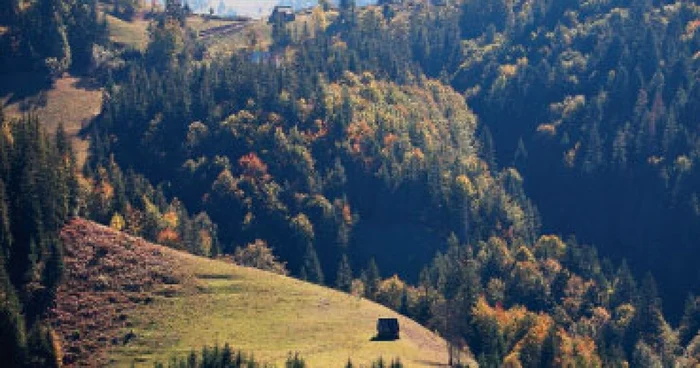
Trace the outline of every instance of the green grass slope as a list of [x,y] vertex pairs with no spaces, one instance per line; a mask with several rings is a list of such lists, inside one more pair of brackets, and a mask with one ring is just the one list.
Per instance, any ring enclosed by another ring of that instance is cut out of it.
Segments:
[[20,117],[25,114],[35,114],[39,119],[43,127],[50,133],[54,133],[60,123],[64,128],[71,140],[80,165],[84,164],[86,158],[89,142],[81,137],[79,133],[100,112],[102,105],[102,90],[89,79],[66,75],[57,79],[51,84],[46,83],[45,77],[40,73],[27,72],[1,76],[3,81],[0,85],[0,101],[7,115],[13,117]]
[[148,44],[149,38],[148,28],[149,24],[149,20],[144,20],[142,16],[140,15],[131,21],[125,21],[110,14],[106,14],[110,40],[115,43],[138,50],[144,50]]
[[[81,219],[76,219],[62,231],[66,250],[66,280],[60,290],[54,318],[54,326],[60,337],[68,366],[97,365],[128,366],[135,362],[137,366],[152,366],[155,361],[167,361],[174,355],[182,355],[204,345],[229,343],[236,349],[254,353],[257,359],[280,366],[289,352],[299,352],[312,367],[341,367],[350,358],[356,363],[366,365],[381,356],[388,359],[399,357],[408,367],[439,366],[447,363],[447,349],[443,340],[416,323],[378,304],[330,289],[275,274],[190,255],[143,241]],[[402,339],[390,342],[372,342],[377,318],[395,316],[400,319]]]

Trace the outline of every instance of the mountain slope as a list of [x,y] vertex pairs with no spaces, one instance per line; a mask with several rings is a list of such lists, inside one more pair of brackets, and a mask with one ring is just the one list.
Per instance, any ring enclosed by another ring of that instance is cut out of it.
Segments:
[[279,275],[194,256],[152,244],[82,219],[75,219],[62,231],[65,248],[66,277],[58,295],[52,323],[60,336],[65,354],[64,361],[70,365],[89,365],[106,364],[125,367],[133,362],[143,366],[152,365],[155,360],[166,361],[175,354],[182,355],[203,345],[229,342],[234,348],[254,353],[258,360],[280,364],[290,352],[299,352],[312,367],[342,366],[350,358],[356,363],[365,364],[381,356],[388,358],[399,357],[411,367],[442,364],[447,362],[445,341],[407,318],[401,317],[402,339],[392,342],[373,342],[376,319],[381,316],[398,316],[394,312],[372,302],[315,285]]

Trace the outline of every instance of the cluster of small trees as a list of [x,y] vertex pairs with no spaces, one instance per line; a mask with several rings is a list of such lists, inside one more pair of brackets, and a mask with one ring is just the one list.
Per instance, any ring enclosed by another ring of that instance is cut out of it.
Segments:
[[[167,365],[159,362],[154,366],[157,368],[259,368],[270,368],[274,366],[257,361],[251,353],[250,355],[240,351],[234,351],[228,343],[221,347],[217,345],[213,347],[204,346],[199,354],[193,350],[186,358],[173,358]],[[285,368],[304,368],[307,366],[303,358],[296,354],[290,353],[284,365]]]
[[[275,366],[257,361],[253,356],[239,351],[234,351],[227,343],[222,347],[216,345],[213,347],[205,347],[198,353],[193,350],[186,358],[173,358],[167,365],[162,363],[156,363],[156,368],[265,368],[270,368]],[[400,359],[393,359],[388,361],[381,357],[371,364],[371,368],[402,368],[404,367]],[[307,367],[305,360],[297,353],[294,354],[290,353],[287,358],[284,364],[284,368],[303,368]],[[350,358],[344,368],[352,368],[356,366]]]
[[202,256],[215,256],[221,253],[218,237],[217,227],[205,212],[190,215],[182,202],[176,198],[167,201],[163,186],[154,187],[142,176],[129,169],[125,175],[114,161],[110,159],[105,166],[98,165],[95,169],[87,166],[85,174],[80,176],[80,200],[78,210],[79,215],[102,223],[135,236],[143,237],[151,241]]
[[233,261],[239,265],[256,268],[284,275],[288,273],[284,263],[278,259],[264,241],[258,239],[244,247],[237,247],[233,255]]
[[97,0],[84,1],[80,0],[48,0],[28,3],[16,0],[4,0],[0,5],[0,24],[8,29],[0,37],[0,49],[4,50],[0,57],[0,68],[3,73],[25,71],[39,71],[55,77],[70,69],[78,71],[86,71],[91,65],[94,45],[107,43],[107,31],[106,20],[98,15]]

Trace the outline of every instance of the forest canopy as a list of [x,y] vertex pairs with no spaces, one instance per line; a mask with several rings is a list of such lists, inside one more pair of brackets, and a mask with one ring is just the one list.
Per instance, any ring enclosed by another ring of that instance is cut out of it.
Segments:
[[[576,361],[592,365],[655,361],[671,364],[692,340],[689,333],[679,341],[675,331],[685,331],[698,316],[692,296],[677,330],[666,321],[654,279],[632,276],[644,264],[626,250],[624,235],[592,237],[587,230],[609,219],[586,211],[624,200],[674,212],[691,205],[674,226],[686,226],[678,233],[690,241],[698,215],[691,209],[697,144],[691,116],[679,112],[694,105],[689,98],[673,112],[673,137],[666,133],[666,150],[674,145],[674,168],[664,166],[661,137],[631,127],[643,120],[657,133],[669,110],[663,96],[676,96],[669,86],[691,92],[696,83],[690,68],[697,37],[685,27],[661,29],[652,25],[698,13],[694,5],[682,3],[661,7],[536,1],[528,4],[475,0],[444,7],[407,8],[391,4],[357,9],[346,3],[330,23],[306,23],[301,34],[285,23],[272,24],[273,44],[264,59],[245,49],[226,57],[199,60],[184,43],[165,64],[132,63],[122,83],[109,91],[102,117],[96,122],[91,167],[126,166],[158,185],[164,198],[175,198],[191,211],[206,213],[218,230],[220,253],[243,252],[245,245],[265,242],[295,276],[371,297],[435,328],[457,346],[467,344],[486,366],[519,362],[527,366],[558,365]],[[577,228],[557,225],[550,208],[560,209],[555,218],[582,224],[583,239],[620,239],[600,243],[602,258],[594,247],[555,235],[544,235],[540,228],[578,235]],[[651,42],[666,61],[650,68],[648,58],[632,57],[649,51],[634,26],[648,30],[649,37],[677,37],[673,42]],[[619,204],[635,213],[634,218],[610,211],[624,228],[643,224],[647,209]],[[137,198],[108,204],[106,211],[111,217],[139,207]],[[664,73],[673,73],[678,82],[662,82]],[[623,192],[602,192],[599,182]],[[541,219],[535,204],[539,200],[546,212]],[[620,260],[622,255],[632,258],[633,269]],[[620,99],[635,95],[629,108]],[[635,190],[630,190],[626,177],[635,179]],[[658,173],[666,173],[668,180],[659,182]],[[630,46],[618,53],[620,42]],[[155,37],[149,49],[159,47]]]

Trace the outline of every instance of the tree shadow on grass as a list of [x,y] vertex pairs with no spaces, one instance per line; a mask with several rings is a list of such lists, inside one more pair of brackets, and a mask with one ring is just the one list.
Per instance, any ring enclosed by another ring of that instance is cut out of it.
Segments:
[[[41,103],[41,97],[44,92],[52,88],[52,82],[45,74],[36,72],[22,72],[18,73],[0,74],[0,80],[3,80],[0,84],[0,100],[6,100],[4,105],[9,105],[15,103],[24,101],[29,98],[36,99],[38,103]],[[27,107],[22,107],[22,109],[29,109],[28,104]]]
[[77,76],[77,80],[73,83],[73,87],[74,87],[78,89],[82,89],[92,91],[99,90],[102,86],[97,80],[93,78]]
[[440,367],[449,367],[449,365],[447,364],[433,361],[423,360],[416,360],[415,362],[421,365],[421,366]]
[[400,339],[399,337],[387,337],[373,336],[370,340],[370,341],[375,342],[384,341],[388,342],[389,341],[396,341]]

